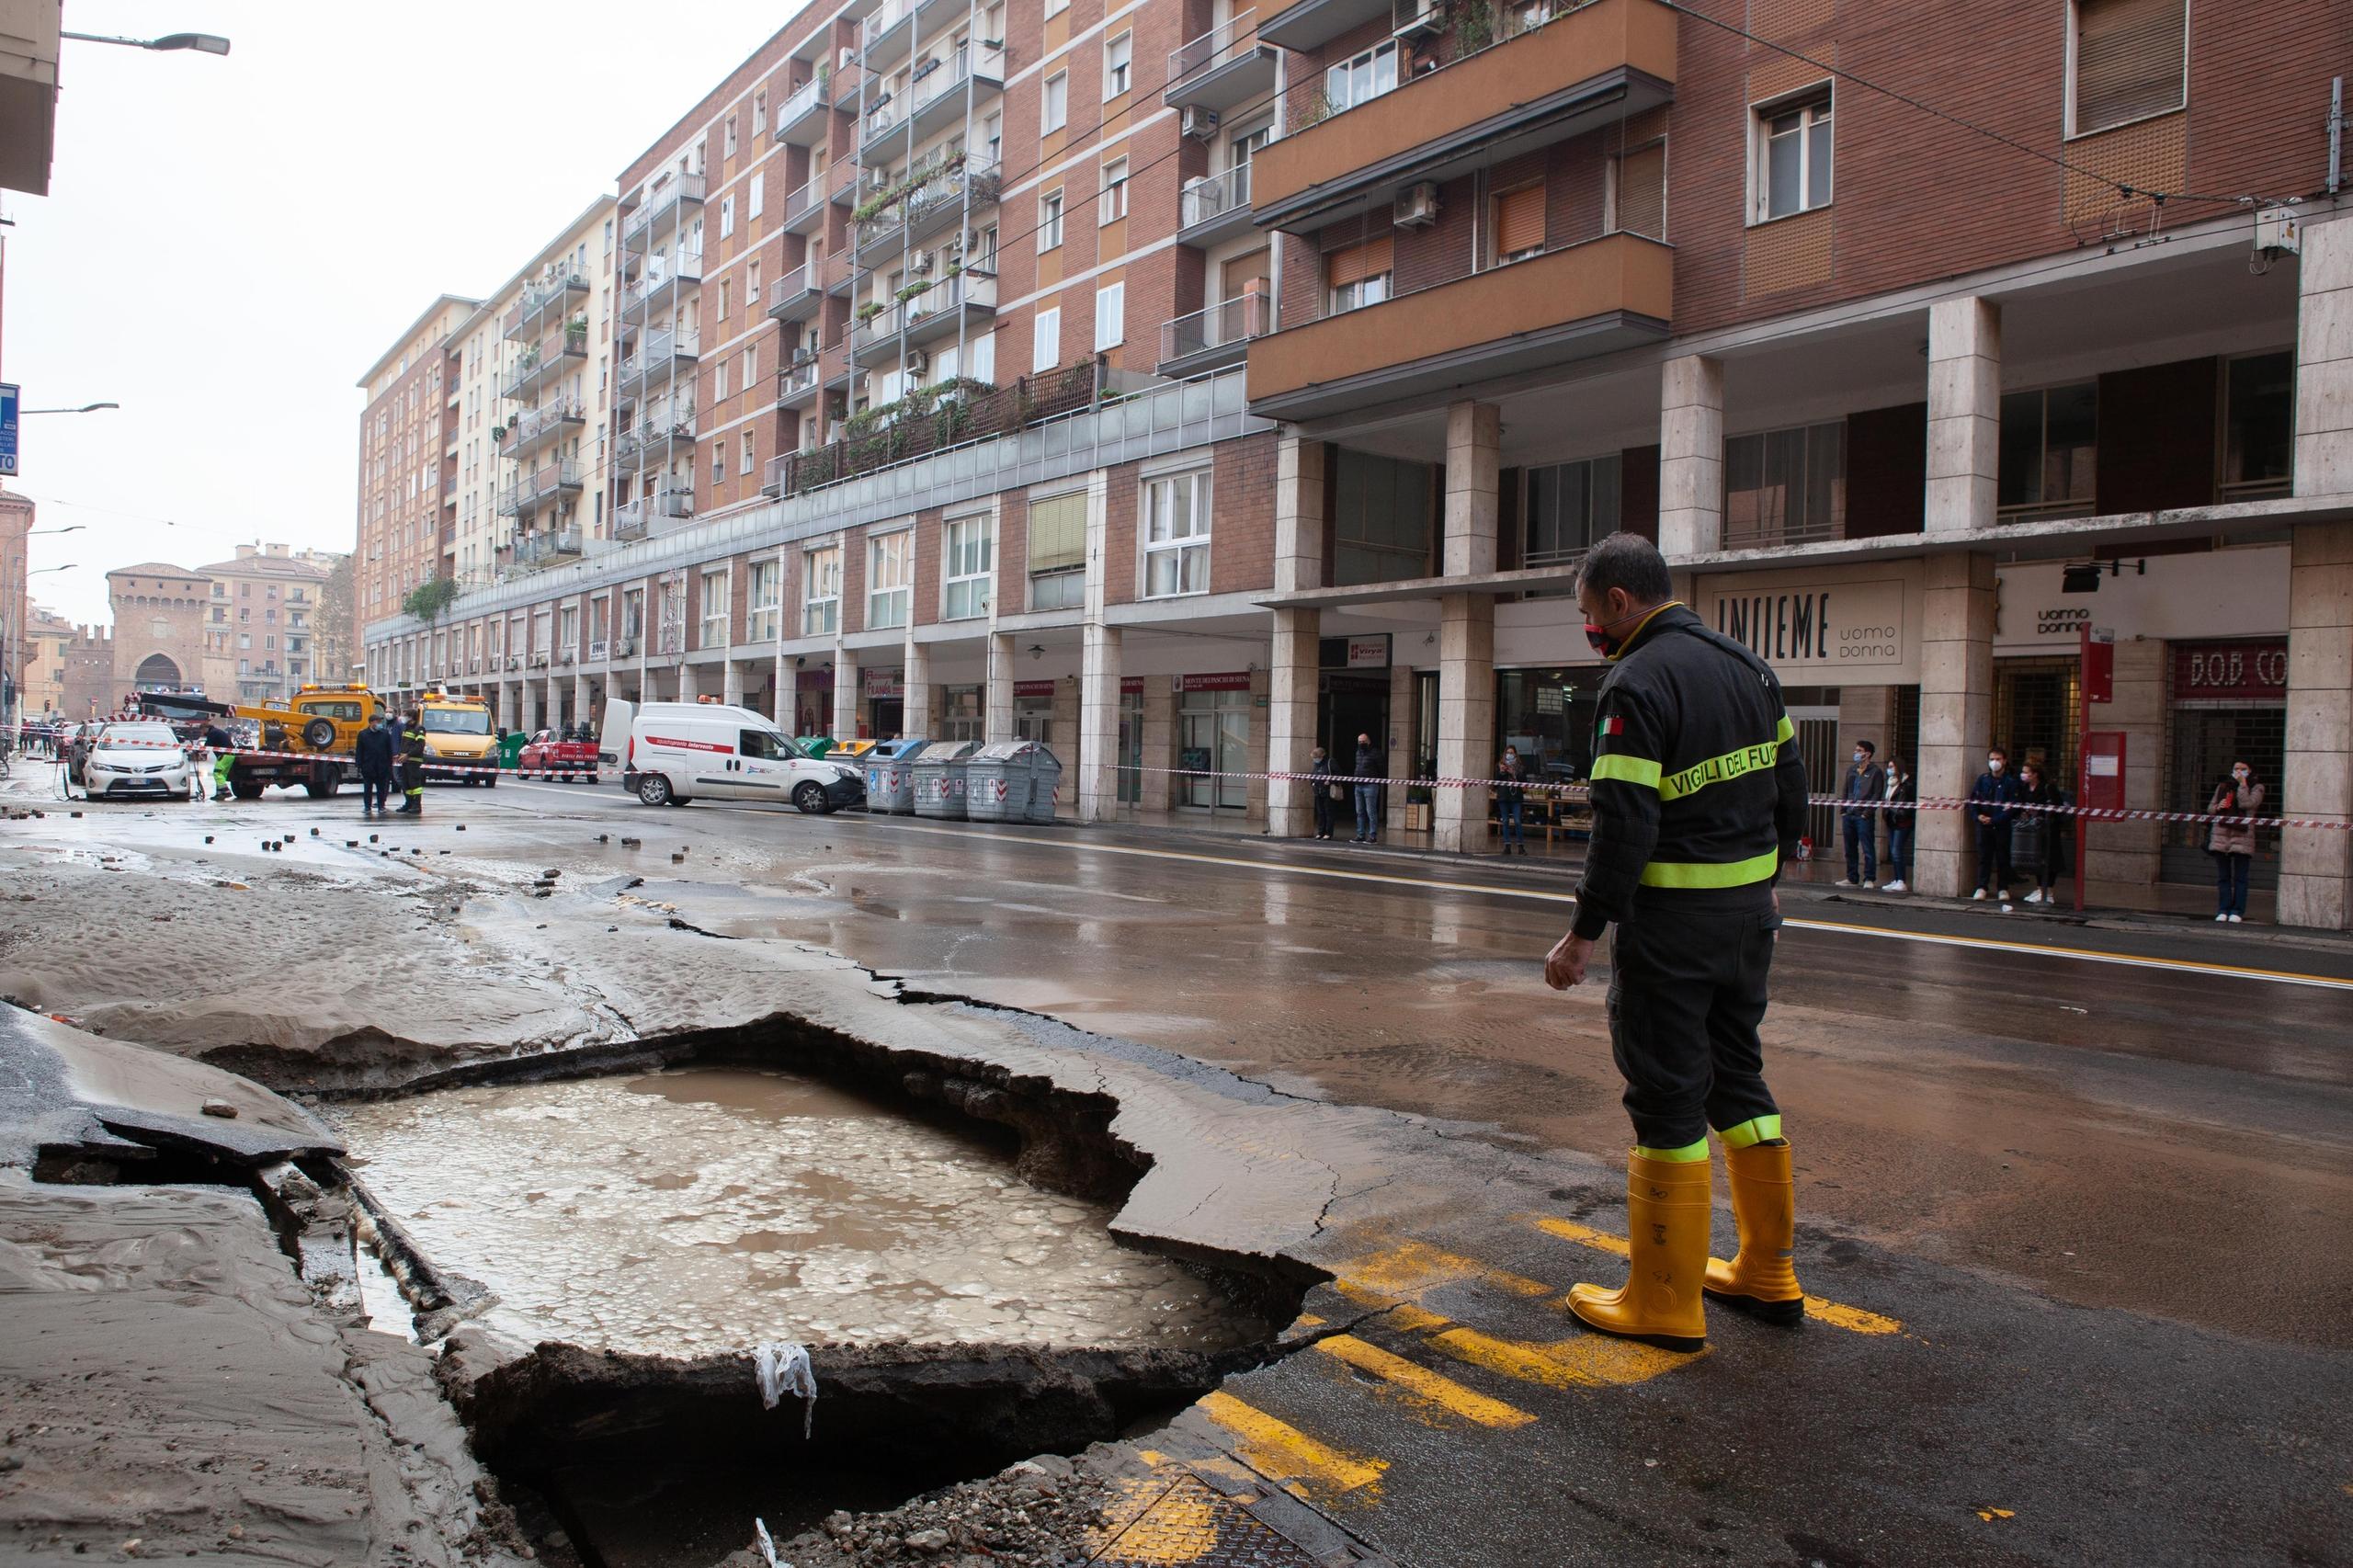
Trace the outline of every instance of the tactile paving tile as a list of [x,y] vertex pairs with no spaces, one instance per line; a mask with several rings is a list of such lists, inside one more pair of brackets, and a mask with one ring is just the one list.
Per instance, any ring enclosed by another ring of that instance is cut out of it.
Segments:
[[1222,1494],[1189,1472],[1163,1488],[1156,1478],[1146,1483],[1159,1492],[1121,1526],[1116,1522],[1121,1510],[1113,1510],[1114,1533],[1089,1562],[1097,1568],[1165,1568],[1180,1564],[1191,1568],[1321,1568],[1317,1559],[1254,1515],[1244,1502]]

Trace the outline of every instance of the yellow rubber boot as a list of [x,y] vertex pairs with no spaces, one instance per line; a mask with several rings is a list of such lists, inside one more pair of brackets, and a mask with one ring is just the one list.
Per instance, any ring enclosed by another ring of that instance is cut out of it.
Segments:
[[1695,1352],[1704,1347],[1705,1322],[1701,1292],[1707,1256],[1711,1210],[1711,1165],[1705,1158],[1677,1161],[1654,1160],[1637,1151],[1630,1155],[1628,1176],[1630,1270],[1626,1285],[1615,1291],[1582,1282],[1572,1287],[1568,1303],[1573,1313],[1590,1328],[1676,1350]]
[[1729,1263],[1711,1257],[1706,1264],[1705,1289],[1707,1296],[1771,1323],[1794,1326],[1803,1319],[1803,1300],[1793,1265],[1794,1204],[1790,1149],[1786,1142],[1726,1148],[1727,1171],[1739,1239],[1738,1255]]

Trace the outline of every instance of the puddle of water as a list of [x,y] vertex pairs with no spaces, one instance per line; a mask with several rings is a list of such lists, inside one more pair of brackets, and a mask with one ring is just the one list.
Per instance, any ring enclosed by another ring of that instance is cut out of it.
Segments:
[[843,1091],[779,1072],[693,1066],[639,1076],[470,1088],[339,1109],[358,1177],[440,1267],[481,1280],[501,1298],[485,1321],[517,1338],[679,1356],[745,1348],[759,1341],[992,1341],[1057,1345],[1176,1344],[1220,1349],[1247,1338],[1251,1327],[1212,1288],[1172,1262],[1117,1245],[1107,1231],[1111,1208],[1031,1188],[986,1143],[900,1116]]

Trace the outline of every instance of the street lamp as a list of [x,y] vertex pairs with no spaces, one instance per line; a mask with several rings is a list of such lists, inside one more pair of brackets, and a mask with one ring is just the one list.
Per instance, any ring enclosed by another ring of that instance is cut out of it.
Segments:
[[119,410],[120,403],[113,402],[99,402],[72,408],[63,407],[19,410],[19,416],[37,415],[81,414],[103,410]]
[[228,39],[216,35],[195,33],[176,33],[150,40],[62,31],[59,36],[63,39],[97,42],[153,51],[191,51],[223,56],[230,52],[231,43]]
[[25,538],[37,537],[83,530],[86,525],[68,525],[60,528],[28,530]]

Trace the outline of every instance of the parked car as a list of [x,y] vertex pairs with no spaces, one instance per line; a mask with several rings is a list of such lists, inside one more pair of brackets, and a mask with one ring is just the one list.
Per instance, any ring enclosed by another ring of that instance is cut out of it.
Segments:
[[170,724],[157,720],[106,723],[90,742],[79,780],[91,799],[173,796],[187,801],[198,787],[194,770],[184,744]]
[[549,729],[539,730],[519,752],[516,769],[518,778],[584,779],[592,785],[598,782],[598,744],[585,734],[585,726],[569,733]]
[[864,803],[866,783],[859,768],[805,756],[763,715],[748,708],[702,703],[654,702],[639,705],[617,699],[607,702],[603,736],[627,735],[622,759],[624,787],[648,805],[679,804],[698,798],[789,801],[805,814],[827,812]]

